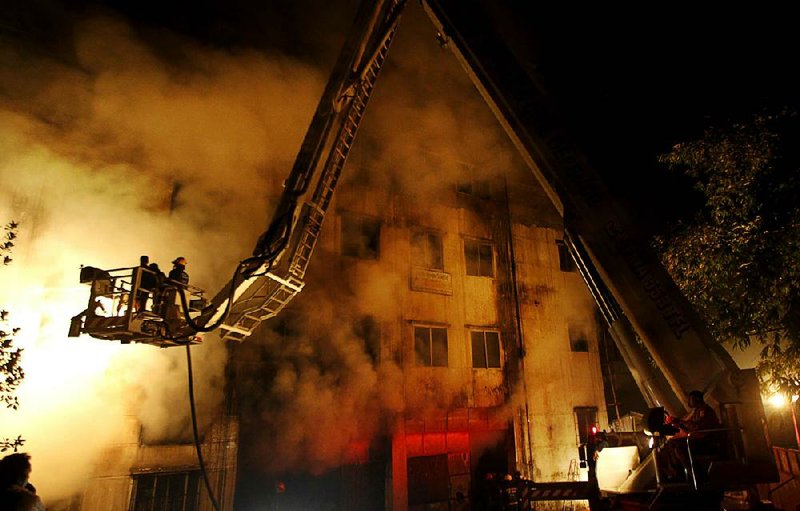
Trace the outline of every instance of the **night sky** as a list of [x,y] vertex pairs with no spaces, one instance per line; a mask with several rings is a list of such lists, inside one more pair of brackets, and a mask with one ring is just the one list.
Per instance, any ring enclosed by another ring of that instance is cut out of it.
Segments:
[[[645,221],[645,230],[657,232],[693,210],[698,200],[685,179],[659,168],[654,159],[675,143],[698,136],[706,126],[741,119],[760,111],[798,104],[798,86],[792,16],[782,10],[670,6],[648,12],[611,7],[583,9],[523,8],[518,20],[531,26],[531,40],[540,55],[539,68],[571,132],[622,200],[630,202]],[[355,0],[328,2],[313,0],[271,2],[206,0],[162,2],[121,0],[65,2],[36,1],[12,7],[0,15],[0,31],[70,59],[68,50],[59,44],[68,38],[72,21],[103,11],[124,18],[167,57],[173,49],[169,43],[173,33],[189,37],[203,45],[235,52],[253,49],[265,53],[287,55],[325,69],[331,66],[357,5]]]
[[[655,163],[655,156],[668,151],[673,144],[700,136],[704,128],[752,118],[752,114],[789,107],[796,109],[799,91],[793,55],[797,44],[787,13],[697,8],[683,9],[671,6],[657,13],[602,12],[592,19],[561,18],[557,24],[542,21],[546,50],[541,67],[580,144],[588,153],[612,186],[650,219],[653,230],[663,229],[675,218],[691,212],[698,198],[687,190],[688,182],[681,176],[667,173]],[[572,24],[572,30],[560,30]]]

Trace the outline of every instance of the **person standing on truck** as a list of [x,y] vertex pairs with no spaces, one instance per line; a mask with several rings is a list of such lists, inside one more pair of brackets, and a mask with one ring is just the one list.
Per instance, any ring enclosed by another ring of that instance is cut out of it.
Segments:
[[152,294],[153,306],[153,312],[160,315],[163,315],[163,308],[162,295],[164,282],[167,278],[167,276],[160,268],[158,264],[153,262],[148,265],[148,267],[152,274],[155,284]]
[[667,469],[667,477],[673,479],[679,479],[690,471],[689,447],[695,456],[712,454],[716,447],[716,435],[712,432],[706,431],[720,428],[720,423],[715,412],[712,407],[705,403],[703,393],[698,390],[694,390],[689,393],[688,402],[690,409],[689,413],[681,419],[667,415],[664,422],[679,429],[668,442],[666,448],[668,464]]
[[517,481],[515,481],[511,474],[506,474],[503,479],[501,486],[502,502],[502,511],[519,511],[520,496]]
[[168,278],[185,286],[189,285],[189,274],[185,271],[187,263],[186,257],[179,257],[172,261],[173,267],[169,273]]
[[182,322],[181,315],[181,307],[177,302],[178,293],[183,294],[183,290],[189,283],[189,275],[185,270],[187,263],[186,257],[178,257],[172,261],[173,267],[168,276],[168,281],[165,283],[161,298],[163,310],[162,316],[169,328],[174,329],[179,328]]
[[475,511],[500,511],[501,501],[501,490],[495,478],[495,474],[491,472],[485,472],[483,480],[477,485],[474,502],[475,506]]
[[135,310],[139,312],[145,311],[150,294],[156,290],[157,286],[157,280],[155,275],[150,270],[150,265],[149,256],[145,255],[140,256],[140,264],[139,266],[141,274],[139,284],[139,288],[136,293]]

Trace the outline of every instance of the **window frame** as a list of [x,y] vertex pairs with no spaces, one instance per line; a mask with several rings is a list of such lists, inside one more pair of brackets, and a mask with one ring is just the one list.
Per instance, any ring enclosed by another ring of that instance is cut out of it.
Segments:
[[[199,468],[190,470],[138,473],[131,474],[132,486],[129,507],[129,511],[154,511],[161,508],[162,504],[169,504],[169,500],[158,500],[159,480],[168,483],[168,478],[180,475],[184,476],[183,488],[182,511],[196,511],[200,509],[200,482],[201,474]],[[147,478],[153,478],[152,493],[149,497],[142,494],[140,488],[142,481]],[[149,500],[149,502],[137,501],[137,497]],[[163,498],[168,497],[168,492]]]
[[[465,275],[471,277],[496,278],[496,260],[495,247],[493,241],[476,238],[465,238],[463,240],[463,253],[465,268]],[[481,273],[483,266],[480,253],[482,247],[487,247],[490,249],[491,259],[491,275],[486,275]],[[477,266],[478,270],[478,274],[474,274],[470,273],[471,264],[468,255],[468,244],[473,244],[476,246],[478,258]]]
[[[419,228],[412,230],[410,239],[411,257],[411,266],[422,268],[429,270],[445,272],[444,249],[444,235],[439,231],[432,229]],[[429,252],[431,246],[430,242],[432,236],[438,239],[439,261],[441,267],[436,267],[435,264],[430,262],[432,258]],[[416,259],[417,252],[415,240],[420,237],[425,237],[425,241],[421,248],[423,252],[422,256],[423,262]]]
[[[573,408],[573,413],[577,434],[578,446],[588,442],[589,434],[589,427],[593,425],[598,426],[598,406],[577,406]],[[587,418],[590,420],[581,420]],[[581,423],[585,421],[585,425]]]
[[[440,325],[420,323],[414,323],[412,326],[412,346],[414,365],[418,367],[441,368],[449,368],[449,329],[447,325]],[[444,364],[440,364],[434,363],[441,360],[439,360],[434,350],[434,330],[440,331],[444,331],[444,351],[445,359]],[[417,330],[428,330],[427,341],[427,356],[426,360],[421,360],[420,350],[418,348],[418,337]]]
[[[504,354],[500,332],[498,329],[477,327],[468,329],[470,344],[470,363],[472,369],[502,369],[504,365]],[[480,366],[475,366],[475,340],[472,334],[482,334],[483,361],[484,365]],[[490,356],[488,344],[488,338],[487,334],[495,334],[497,341],[497,365],[489,365],[489,360]]]

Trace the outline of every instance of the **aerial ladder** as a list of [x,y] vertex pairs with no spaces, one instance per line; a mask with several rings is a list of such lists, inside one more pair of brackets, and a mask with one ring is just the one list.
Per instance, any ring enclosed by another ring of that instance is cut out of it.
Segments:
[[[209,301],[204,298],[202,290],[164,279],[156,289],[144,289],[141,282],[158,278],[148,267],[137,267],[106,270],[86,266],[81,271],[81,282],[90,285],[89,307],[71,320],[70,336],[77,336],[84,333],[97,338],[149,344],[166,347],[198,343],[201,333],[219,329],[222,340],[243,341],[255,331],[262,322],[278,314],[304,287],[305,273],[318,240],[327,211],[398,26],[404,0],[386,2],[364,2],[359,9],[352,29],[341,51],[284,187],[271,223],[258,240],[252,256],[240,262],[229,282]],[[137,296],[148,296],[148,310],[139,310],[134,306]]]
[[[564,220],[565,241],[620,351],[649,406],[680,416],[686,412],[689,391],[702,390],[721,416],[730,447],[728,457],[714,461],[696,478],[676,492],[735,489],[775,480],[777,472],[764,430],[765,418],[755,371],[741,370],[711,334],[653,254],[628,213],[622,209],[582,151],[572,141],[537,71],[536,56],[525,42],[529,36],[515,15],[515,2],[480,0],[421,0],[438,33],[439,41],[453,52]],[[265,320],[276,315],[303,289],[305,273],[337,183],[396,30],[404,2],[397,0],[364,0],[334,68],[290,174],[271,224],[259,239],[252,256],[240,263],[229,283],[207,304],[199,290],[178,287],[183,317],[147,316],[121,305],[124,319],[108,319],[93,308],[97,301],[109,296],[117,304],[135,295],[145,268],[105,271],[89,267],[82,269],[82,280],[92,286],[88,309],[73,319],[71,334],[166,346],[197,342],[199,333],[219,328],[223,339],[243,341]],[[589,484],[594,509],[601,494],[611,497],[638,496],[655,510],[666,486],[660,479],[654,454],[648,456],[631,471],[624,483],[608,491]],[[588,498],[579,491],[574,498]]]

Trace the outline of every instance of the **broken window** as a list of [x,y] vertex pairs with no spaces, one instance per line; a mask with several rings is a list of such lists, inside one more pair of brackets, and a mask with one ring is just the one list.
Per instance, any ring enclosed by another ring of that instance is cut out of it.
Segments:
[[341,249],[342,255],[366,259],[377,259],[379,255],[380,237],[381,224],[378,219],[353,215],[342,215],[341,242]]
[[494,277],[493,247],[491,243],[474,240],[465,240],[464,244],[466,264],[466,275],[473,276]]
[[135,511],[154,511],[159,510],[194,511],[198,510],[199,482],[199,471],[188,471],[190,472],[137,474],[132,476],[133,484],[132,496],[130,510]]
[[472,368],[501,368],[501,363],[500,339],[498,331],[471,331],[472,363]]
[[591,428],[597,426],[597,407],[574,407],[574,413],[578,434],[578,438],[579,444],[585,444],[588,440]]
[[416,356],[416,361],[418,365],[433,367],[448,367],[448,351],[447,328],[414,326],[414,345]]
[[569,249],[563,240],[556,240],[557,247],[558,251],[559,263],[560,270],[563,272],[574,272],[576,268],[574,261],[570,253]]
[[412,233],[412,264],[429,269],[440,270],[444,270],[443,259],[443,249],[442,236],[437,233],[426,231]]

